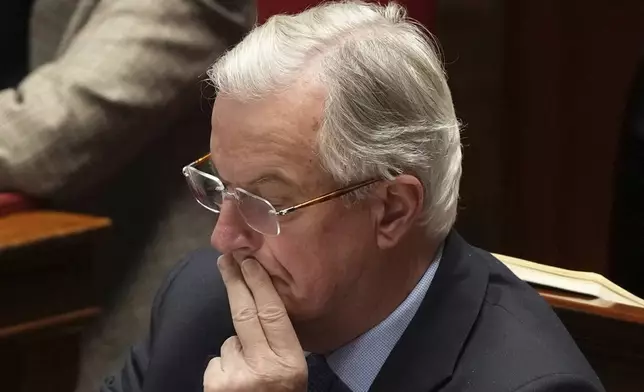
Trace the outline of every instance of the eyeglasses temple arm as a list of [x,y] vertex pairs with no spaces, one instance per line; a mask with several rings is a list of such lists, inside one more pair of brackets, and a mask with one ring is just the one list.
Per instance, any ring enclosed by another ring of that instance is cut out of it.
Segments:
[[304,202],[294,206],[286,208],[276,212],[276,215],[283,216],[296,210],[324,202],[334,198],[339,197],[358,189],[376,182],[380,180],[377,179],[373,179],[352,185],[348,187],[339,189],[318,197],[314,199]]
[[198,159],[190,164],[189,166],[195,166],[200,164],[209,159],[211,155],[209,152],[208,154]]

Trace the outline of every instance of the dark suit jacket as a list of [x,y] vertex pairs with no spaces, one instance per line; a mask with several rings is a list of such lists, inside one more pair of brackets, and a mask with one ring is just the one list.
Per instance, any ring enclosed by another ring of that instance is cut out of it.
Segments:
[[[447,237],[442,261],[431,286],[415,317],[387,360],[372,386],[371,391],[491,391],[604,391],[601,383],[558,318],[545,301],[528,285],[516,277],[500,262],[488,253],[470,246],[455,232]],[[178,392],[201,391],[203,373],[210,356],[219,354],[219,347],[233,332],[225,290],[215,264],[217,254],[213,251],[200,251],[191,255],[174,270],[159,292],[154,305],[150,333],[146,341],[133,348],[121,372],[105,381],[102,391],[121,391]]]

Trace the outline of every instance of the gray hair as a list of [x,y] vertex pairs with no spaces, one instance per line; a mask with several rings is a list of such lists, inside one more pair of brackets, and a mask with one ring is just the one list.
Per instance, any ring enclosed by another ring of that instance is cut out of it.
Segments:
[[452,227],[456,218],[461,167],[460,125],[455,113],[445,73],[431,34],[417,23],[409,19],[404,8],[394,3],[384,6],[355,1],[327,2],[296,15],[276,15],[249,33],[242,42],[219,59],[208,71],[210,81],[218,91],[243,100],[258,99],[287,89],[304,76],[312,75],[327,91],[324,114],[318,134],[317,150],[324,168],[340,183],[347,184],[354,181],[375,178],[393,179],[397,175],[405,173],[416,176],[423,184],[425,194],[422,223],[432,235],[444,236]]

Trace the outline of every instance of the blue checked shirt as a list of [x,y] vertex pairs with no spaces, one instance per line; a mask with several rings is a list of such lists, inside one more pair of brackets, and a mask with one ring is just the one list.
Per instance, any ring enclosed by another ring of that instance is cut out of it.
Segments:
[[330,367],[339,378],[354,392],[367,392],[389,355],[416,313],[432,281],[440,263],[443,249],[441,245],[435,258],[416,286],[406,299],[383,321],[356,339],[327,356],[327,361]]

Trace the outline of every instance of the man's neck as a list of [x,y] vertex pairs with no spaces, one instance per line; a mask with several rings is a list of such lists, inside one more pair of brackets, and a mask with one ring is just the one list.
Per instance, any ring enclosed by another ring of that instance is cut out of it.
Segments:
[[387,255],[386,261],[375,263],[355,282],[355,286],[342,298],[337,299],[332,314],[326,317],[304,322],[299,322],[295,325],[300,340],[305,350],[317,353],[329,353],[348,343],[377,325],[386,318],[400,305],[416,286],[428,267],[433,261],[438,248],[438,243],[428,245],[425,239],[425,243],[407,244],[402,244],[401,249],[393,250]]

